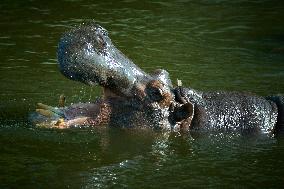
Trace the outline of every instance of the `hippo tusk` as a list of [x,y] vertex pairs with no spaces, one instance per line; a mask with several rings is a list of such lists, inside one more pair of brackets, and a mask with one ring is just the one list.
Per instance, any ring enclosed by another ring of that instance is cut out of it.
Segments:
[[65,104],[66,98],[64,94],[61,94],[59,98],[58,106],[61,107],[65,107]]
[[[40,112],[37,112],[43,115],[47,114],[48,116],[49,114],[52,115],[60,116],[64,117],[64,115],[61,109],[56,107],[54,107],[41,103],[37,103],[37,108],[38,106],[37,110]],[[49,112],[51,113],[48,113]]]
[[36,112],[40,114],[49,118],[53,117],[55,115],[54,112],[50,111],[51,110],[40,109],[36,109]]

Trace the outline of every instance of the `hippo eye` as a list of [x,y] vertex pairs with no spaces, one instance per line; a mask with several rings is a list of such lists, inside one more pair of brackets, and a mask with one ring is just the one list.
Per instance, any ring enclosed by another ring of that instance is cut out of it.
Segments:
[[158,102],[162,100],[163,98],[161,90],[159,88],[151,87],[147,87],[146,90],[147,93],[152,100]]
[[162,101],[164,97],[163,96],[162,85],[160,81],[156,80],[153,80],[149,82],[146,87],[145,91],[148,96],[154,101],[158,102]]

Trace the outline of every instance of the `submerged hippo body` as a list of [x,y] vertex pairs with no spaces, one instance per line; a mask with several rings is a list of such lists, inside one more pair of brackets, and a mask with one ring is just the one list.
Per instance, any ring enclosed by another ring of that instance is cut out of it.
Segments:
[[184,101],[193,103],[195,106],[193,119],[190,125],[190,130],[218,130],[231,131],[252,132],[275,133],[281,129],[280,127],[282,122],[280,115],[283,116],[284,98],[280,96],[268,97],[264,98],[253,94],[238,92],[226,92],[222,91],[216,92],[202,92],[189,88],[176,88],[175,91]]
[[106,30],[94,22],[90,22],[82,25],[64,34],[59,43],[58,52],[59,69],[67,78],[91,85],[99,85],[103,87],[104,91],[103,97],[94,102],[76,104],[68,107],[56,108],[40,104],[36,114],[31,117],[32,121],[39,125],[43,123],[56,127],[67,128],[73,126],[88,126],[107,125],[119,127],[145,127],[170,130],[213,130],[258,131],[274,133],[277,125],[283,124],[282,118],[283,110],[283,97],[272,97],[268,99],[249,94],[233,92],[200,92],[189,88],[177,87],[173,87],[168,74],[165,70],[157,70],[152,74],[148,74],[143,71],[117,49],[112,43]]

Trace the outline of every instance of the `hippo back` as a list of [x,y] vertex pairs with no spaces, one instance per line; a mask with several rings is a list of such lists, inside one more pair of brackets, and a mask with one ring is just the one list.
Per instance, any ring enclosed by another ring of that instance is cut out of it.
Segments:
[[234,131],[251,132],[260,131],[266,133],[270,133],[274,132],[274,129],[277,122],[278,109],[275,103],[262,97],[257,96],[249,93],[233,92],[199,92],[189,88],[185,88],[183,92],[188,100],[195,104],[195,115],[192,121],[191,129],[206,130],[215,130]]

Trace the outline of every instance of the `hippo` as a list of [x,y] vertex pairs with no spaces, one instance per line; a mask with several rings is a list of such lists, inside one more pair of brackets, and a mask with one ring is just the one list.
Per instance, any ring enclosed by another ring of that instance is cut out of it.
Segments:
[[183,87],[180,81],[177,86],[173,86],[172,82],[167,71],[159,68],[152,73],[146,73],[135,64],[113,45],[107,30],[94,21],[89,21],[65,33],[61,38],[58,45],[58,60],[60,72],[69,79],[83,83],[91,86],[98,85],[103,88],[103,96],[92,102],[74,104],[69,106],[64,106],[64,97],[60,97],[60,102],[58,107],[54,107],[39,103],[35,113],[31,114],[30,119],[35,125],[40,126],[56,128],[85,127],[102,127],[104,126],[126,128],[146,128],[170,131],[188,132],[193,131],[223,131],[247,133],[264,133],[273,134],[278,133],[283,130],[284,120],[284,99],[282,95],[265,97],[258,96],[250,93],[217,91],[213,92],[203,92],[187,87]]

